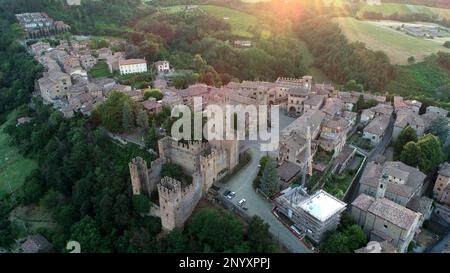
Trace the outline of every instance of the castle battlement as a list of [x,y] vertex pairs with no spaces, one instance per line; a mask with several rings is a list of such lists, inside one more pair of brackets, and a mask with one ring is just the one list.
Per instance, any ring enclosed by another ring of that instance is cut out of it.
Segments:
[[209,147],[209,143],[197,140],[191,140],[186,142],[182,141],[178,141],[169,136],[167,136],[161,140],[164,144],[169,145],[173,148],[180,149],[182,149],[192,151],[200,151],[205,149]]
[[162,196],[167,199],[175,199],[177,195],[181,192],[181,182],[175,179],[169,177],[166,177],[162,178],[160,183],[157,185],[158,189],[159,195]]
[[276,81],[276,83],[283,83],[297,84],[302,85],[306,83],[306,82],[310,82],[312,81],[312,77],[310,76],[305,76],[301,78],[295,78],[283,77],[279,77]]
[[213,151],[212,149],[210,153],[205,155],[201,155],[200,158],[201,162],[204,163],[206,161],[208,161],[215,158],[217,156],[218,152],[215,148]]
[[184,198],[192,194],[196,189],[196,185],[199,181],[199,173],[197,173],[193,175],[193,180],[192,184],[183,187],[181,182],[175,179],[168,177],[166,177],[162,178],[160,184],[158,184],[158,191],[161,196],[167,199],[172,200],[173,200],[178,197]]

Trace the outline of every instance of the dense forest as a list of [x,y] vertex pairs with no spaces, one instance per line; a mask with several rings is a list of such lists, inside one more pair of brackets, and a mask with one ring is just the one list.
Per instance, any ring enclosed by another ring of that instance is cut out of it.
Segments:
[[[184,232],[173,231],[164,239],[157,241],[156,236],[161,230],[160,220],[152,217],[142,217],[139,213],[140,209],[132,196],[128,168],[129,159],[139,155],[148,161],[152,160],[150,154],[136,146],[120,146],[110,141],[105,130],[95,126],[91,120],[80,116],[70,120],[65,120],[60,112],[51,109],[35,99],[31,106],[22,106],[16,111],[18,116],[29,116],[33,118],[33,122],[16,127],[14,123],[9,125],[5,130],[13,137],[13,144],[19,147],[23,154],[38,160],[39,168],[28,177],[23,187],[16,195],[18,205],[39,204],[52,213],[53,218],[58,224],[58,230],[41,229],[40,232],[52,240],[56,251],[62,250],[68,240],[75,240],[81,243],[84,252],[203,252],[207,251],[218,252],[228,251],[237,252],[246,252],[271,251],[275,249],[268,232],[268,226],[255,217],[246,229],[255,231],[251,233],[243,232],[245,226],[237,217],[231,214],[214,210],[201,210],[194,216]],[[12,244],[12,239],[0,238],[1,247]],[[4,211],[8,203],[4,199],[0,206]],[[222,228],[204,230],[205,226],[217,226]],[[217,232],[225,232],[224,236],[217,236]],[[15,234],[11,225],[9,234]]]
[[355,80],[359,83],[363,84],[366,90],[379,91],[384,91],[385,87],[395,78],[396,70],[394,66],[390,64],[389,59],[385,53],[381,51],[374,52],[366,48],[364,44],[360,43],[350,43],[342,33],[338,25],[334,23],[328,18],[323,16],[313,19],[303,21],[297,25],[297,34],[305,40],[316,58],[315,65],[325,72],[328,77],[336,83],[343,84],[351,80]]
[[0,19],[0,124],[5,120],[5,113],[28,101],[34,88],[34,80],[37,74],[41,71],[40,67],[24,49],[21,44],[16,40],[22,36],[14,25],[11,25],[7,20]]

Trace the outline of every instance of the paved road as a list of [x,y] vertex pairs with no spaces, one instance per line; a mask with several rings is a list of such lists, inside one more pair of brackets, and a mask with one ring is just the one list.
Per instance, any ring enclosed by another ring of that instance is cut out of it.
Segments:
[[450,231],[445,237],[430,249],[425,251],[428,253],[441,253],[449,244],[450,246]]
[[[292,252],[299,253],[308,253],[312,252],[277,219],[272,213],[272,206],[271,202],[265,199],[253,189],[252,182],[256,177],[259,169],[258,165],[261,157],[267,154],[261,151],[259,142],[255,141],[243,141],[243,145],[249,148],[252,158],[251,162],[243,169],[230,179],[227,183],[222,185],[221,195],[226,189],[236,192],[236,196],[232,200],[232,202],[236,203],[244,197],[247,201],[245,206],[249,209],[245,212],[250,216],[259,215],[270,227],[270,231],[276,240],[286,247]],[[284,128],[295,119],[286,116],[280,113],[280,130]]]
[[245,212],[250,216],[257,215],[270,225],[270,231],[276,240],[278,240],[292,252],[299,253],[307,253],[312,252],[306,246],[283,225],[272,213],[272,204],[266,200],[253,189],[252,183],[257,174],[259,168],[258,167],[260,158],[265,155],[258,149],[251,147],[250,151],[252,155],[252,160],[248,165],[225,184],[222,186],[223,190],[220,194],[226,189],[236,192],[236,196],[231,201],[235,203],[244,198],[245,198],[247,202],[245,206],[249,209]]

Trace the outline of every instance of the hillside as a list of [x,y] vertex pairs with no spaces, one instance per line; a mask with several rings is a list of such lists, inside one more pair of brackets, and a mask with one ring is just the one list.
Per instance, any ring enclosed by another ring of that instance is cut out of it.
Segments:
[[[349,17],[344,18],[335,18],[334,21],[338,23],[346,37],[351,41],[359,41],[365,43],[367,48],[374,50],[382,50],[388,55],[392,63],[397,64],[407,64],[407,59],[413,55],[417,61],[423,60],[426,56],[439,51],[450,52],[450,49],[444,47],[442,39],[435,39],[435,40],[419,38],[411,36],[391,28],[386,24],[374,21],[362,21]],[[450,37],[446,39],[450,41]]]
[[[199,5],[197,9],[196,7],[193,12],[195,11],[200,12],[205,12],[231,25],[233,35],[249,38],[254,37],[250,30],[253,27],[257,25],[257,18],[249,14],[243,12],[228,8],[212,5]],[[165,12],[172,13],[180,12],[185,9],[185,5],[177,5],[161,9]]]
[[391,3],[387,3],[380,5],[367,5],[365,4],[360,6],[357,16],[361,17],[367,12],[379,13],[385,16],[391,16],[395,14],[402,16],[411,16],[419,14],[423,14],[427,15],[431,18],[442,19],[446,18],[449,19],[450,17],[450,9],[437,8],[424,6],[420,5],[410,5]]
[[431,7],[450,8],[450,2],[447,0],[382,0],[382,2],[389,3],[396,3],[407,4],[422,5]]

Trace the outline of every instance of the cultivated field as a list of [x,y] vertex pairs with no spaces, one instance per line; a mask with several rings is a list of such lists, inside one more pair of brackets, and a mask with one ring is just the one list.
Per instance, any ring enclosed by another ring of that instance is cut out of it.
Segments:
[[[253,26],[257,26],[257,19],[256,17],[243,12],[238,11],[233,9],[211,5],[198,5],[195,10],[208,13],[215,17],[224,21],[230,24],[232,29],[232,33],[237,36],[250,38],[254,35],[248,30]],[[185,9],[185,5],[178,5],[176,6],[172,6],[164,9],[165,12],[179,12]]]
[[[37,168],[37,163],[33,160],[26,159],[21,156],[16,148],[8,145],[10,139],[8,135],[2,132],[6,124],[6,123],[0,126],[0,199],[6,194],[10,193],[10,190],[14,191],[21,187],[24,182],[25,178],[31,173],[31,171]],[[13,118],[14,114],[11,114],[9,122],[14,122]]]
[[359,11],[358,15],[361,16],[365,12],[377,12],[381,13],[386,16],[388,16],[396,13],[399,15],[410,15],[419,13],[423,14],[427,14],[431,16],[436,15],[440,18],[450,18],[450,9],[435,8],[417,5],[393,4],[389,3],[385,3],[377,6],[375,5],[362,5]]
[[431,54],[439,51],[450,52],[450,49],[444,47],[442,39],[433,40],[429,39],[417,38],[403,33],[391,28],[383,22],[369,21],[362,21],[348,17],[343,18],[338,18],[334,19],[341,27],[343,32],[350,41],[359,41],[365,43],[368,48],[374,50],[382,50],[389,56],[392,63],[401,64],[406,64],[409,57],[414,56],[417,61],[423,60],[423,58]]

